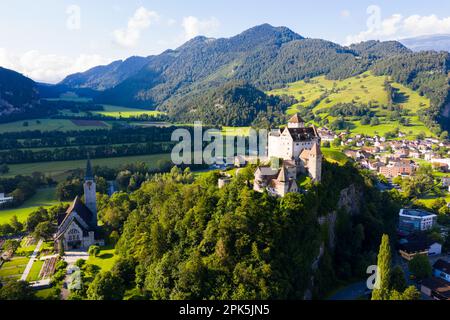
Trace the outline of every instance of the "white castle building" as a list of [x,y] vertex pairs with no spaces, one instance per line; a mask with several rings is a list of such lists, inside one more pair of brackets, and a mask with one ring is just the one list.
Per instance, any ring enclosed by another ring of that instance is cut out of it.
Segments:
[[[282,197],[291,192],[298,192],[298,187],[296,180],[299,174],[308,174],[313,181],[321,182],[323,156],[320,149],[320,145],[321,139],[315,127],[305,127],[305,123],[297,113],[289,120],[287,128],[274,130],[269,133],[268,140],[268,156],[272,163],[272,167],[264,166],[258,167],[255,173],[254,190],[260,192],[266,190],[272,195]],[[281,166],[274,166],[274,162],[278,162]]]

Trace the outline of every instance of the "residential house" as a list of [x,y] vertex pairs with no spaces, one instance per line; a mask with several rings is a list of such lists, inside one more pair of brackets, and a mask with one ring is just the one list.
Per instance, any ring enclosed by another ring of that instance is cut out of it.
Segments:
[[431,277],[433,278],[426,279],[422,281],[421,286],[421,292],[425,295],[434,299],[435,300],[450,300],[450,287],[449,283],[439,278]]
[[450,263],[447,262],[442,259],[438,259],[433,265],[433,275],[438,278],[440,278],[448,282],[450,282]]

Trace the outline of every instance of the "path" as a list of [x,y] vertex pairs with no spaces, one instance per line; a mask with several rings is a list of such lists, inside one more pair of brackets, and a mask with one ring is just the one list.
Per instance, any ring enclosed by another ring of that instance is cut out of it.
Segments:
[[43,243],[43,239],[40,239],[35,249],[30,257],[30,259],[20,279],[22,281],[26,281],[27,278],[35,260],[35,259],[39,252],[40,248]]
[[365,295],[366,291],[368,290],[366,282],[364,281],[365,282],[360,282],[352,284],[342,289],[337,292],[331,297],[327,300],[357,300],[361,297]]
[[[74,267],[75,262],[80,259],[86,260],[90,257],[89,256],[87,252],[82,250],[76,250],[72,251],[66,251],[63,257],[64,261],[66,261],[68,265],[66,270],[69,270],[73,265]],[[70,282],[71,275],[67,273],[65,278],[63,282],[63,285],[61,289],[61,299],[66,301],[68,297],[70,293],[68,289]]]

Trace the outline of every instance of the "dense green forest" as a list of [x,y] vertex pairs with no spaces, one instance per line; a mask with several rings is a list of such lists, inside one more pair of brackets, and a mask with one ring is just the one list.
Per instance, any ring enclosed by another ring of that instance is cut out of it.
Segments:
[[[397,207],[390,193],[380,193],[373,185],[373,178],[366,173],[361,174],[350,164],[342,167],[325,163],[323,184],[307,186],[308,193],[300,194],[289,194],[284,199],[254,192],[249,184],[254,168],[249,166],[237,176],[230,185],[222,189],[217,188],[218,173],[210,173],[194,181],[190,172],[174,168],[170,173],[156,175],[131,194],[120,193],[101,202],[99,215],[110,233],[120,235],[116,248],[120,258],[111,272],[99,273],[74,294],[74,298],[123,298],[126,290],[133,293],[131,298],[176,299],[304,299],[310,291],[314,297],[322,297],[339,283],[364,276],[366,267],[376,261],[377,248],[383,233],[394,234]],[[352,185],[357,191],[354,201],[359,207],[352,209],[343,206],[337,210],[342,191]],[[337,214],[335,226],[318,221],[328,218],[330,214]],[[118,286],[112,292],[106,284],[112,281]],[[317,261],[322,248],[321,260]]]
[[[175,121],[180,121],[184,123],[188,123],[201,120],[207,125],[224,126],[243,126],[258,125],[264,120],[269,124],[280,124],[285,123],[286,117],[285,118],[286,109],[296,102],[294,99],[287,97],[280,97],[270,96],[250,85],[239,82],[230,82],[218,88],[209,90],[207,93],[197,96],[193,95],[179,101],[173,105],[170,104],[166,106],[169,117]],[[186,110],[191,110],[187,114]]]

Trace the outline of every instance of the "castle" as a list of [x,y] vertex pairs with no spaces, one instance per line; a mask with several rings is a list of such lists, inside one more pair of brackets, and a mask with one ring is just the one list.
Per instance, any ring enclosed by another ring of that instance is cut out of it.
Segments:
[[56,234],[54,235],[55,245],[58,249],[70,250],[71,249],[86,249],[93,245],[103,245],[104,241],[100,239],[99,240],[97,214],[96,195],[96,186],[90,160],[88,158],[86,169],[84,186],[85,205],[78,196],[75,199],[72,204],[65,213],[58,216],[58,228]]
[[296,182],[298,174],[306,174],[310,176],[313,181],[321,182],[323,156],[320,147],[321,139],[315,127],[305,127],[305,123],[297,113],[288,122],[288,126],[284,130],[273,130],[269,133],[268,140],[268,157],[272,162],[272,166],[262,166],[258,167],[255,173],[254,186],[254,190],[258,192],[264,192],[266,189],[271,195],[275,196],[284,197],[287,193],[300,191]]

